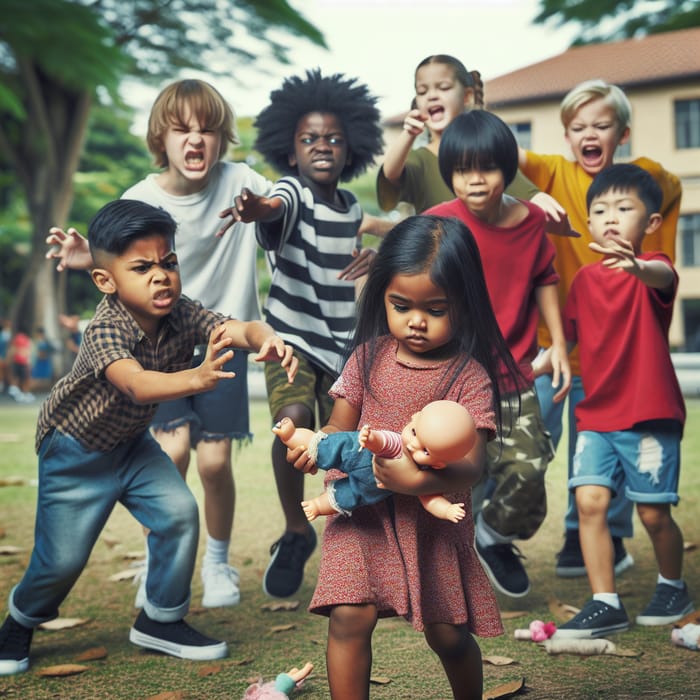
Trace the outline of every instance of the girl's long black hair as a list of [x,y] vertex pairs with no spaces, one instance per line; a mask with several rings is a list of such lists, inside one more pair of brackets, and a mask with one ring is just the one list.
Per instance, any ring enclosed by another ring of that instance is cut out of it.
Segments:
[[449,363],[441,388],[441,393],[446,393],[472,358],[482,365],[492,381],[497,423],[501,427],[501,395],[499,387],[507,374],[512,380],[509,385],[524,387],[524,381],[502,335],[491,305],[477,245],[469,228],[458,219],[420,215],[406,218],[395,226],[385,237],[373,262],[358,304],[358,322],[348,351],[358,350],[365,388],[372,392],[371,376],[379,339],[389,333],[384,302],[386,290],[394,276],[428,273],[432,282],[443,290],[446,295],[453,334],[450,344],[454,348],[453,361]]

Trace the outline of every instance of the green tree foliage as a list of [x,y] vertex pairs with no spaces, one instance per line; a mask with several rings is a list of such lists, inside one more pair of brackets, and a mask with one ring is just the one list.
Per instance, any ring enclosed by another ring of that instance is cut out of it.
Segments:
[[[98,94],[106,91],[116,101],[116,88],[126,75],[160,83],[165,78],[176,79],[181,68],[198,68],[214,75],[231,74],[231,65],[241,66],[265,56],[287,63],[287,49],[280,38],[292,34],[325,47],[322,35],[284,0],[101,0],[0,0],[0,165],[5,164],[20,185],[31,225],[30,251],[11,315],[56,330],[57,311],[65,305],[52,264],[44,260],[46,234],[50,225],[65,225],[73,199],[73,184],[92,107]],[[242,50],[238,40],[246,33],[259,43],[253,51]]]
[[700,26],[700,3],[696,0],[652,0],[640,2],[639,0],[540,0],[540,11],[532,22],[540,24],[552,23],[556,26],[573,23],[580,25],[580,32],[573,44],[578,45],[636,37],[650,34],[661,33]]

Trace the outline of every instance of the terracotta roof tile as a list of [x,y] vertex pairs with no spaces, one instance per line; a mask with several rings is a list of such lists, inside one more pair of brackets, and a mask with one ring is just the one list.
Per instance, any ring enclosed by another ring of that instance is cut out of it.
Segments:
[[585,80],[599,78],[626,88],[657,83],[671,82],[700,76],[700,27],[652,35],[637,39],[595,44],[572,48],[559,55],[484,82],[487,107],[495,108],[533,100],[560,99],[575,85]]

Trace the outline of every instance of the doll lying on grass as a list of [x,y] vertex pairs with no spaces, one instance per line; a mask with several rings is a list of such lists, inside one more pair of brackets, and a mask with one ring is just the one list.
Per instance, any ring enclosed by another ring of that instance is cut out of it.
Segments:
[[280,673],[274,681],[263,683],[262,680],[251,684],[246,690],[242,700],[287,700],[290,696],[293,690],[300,687],[313,669],[313,664],[308,662],[300,669],[295,667],[285,673]]
[[[392,494],[374,479],[373,458],[377,456],[386,459],[402,459],[409,458],[422,467],[440,469],[465,456],[473,447],[476,436],[474,421],[466,408],[453,401],[441,400],[430,403],[412,417],[401,433],[373,429],[367,425],[355,432],[327,433],[296,427],[290,418],[285,418],[273,427],[273,431],[288,448],[306,447],[314,462],[313,474],[319,468],[326,470],[334,468],[343,471],[349,477],[331,482],[323,494],[309,501],[303,501],[302,506],[310,522],[320,515],[328,515],[339,512],[349,516],[354,508],[383,500]],[[456,522],[465,517],[464,503],[453,503],[443,495],[433,494],[419,497],[425,509],[438,518]]]

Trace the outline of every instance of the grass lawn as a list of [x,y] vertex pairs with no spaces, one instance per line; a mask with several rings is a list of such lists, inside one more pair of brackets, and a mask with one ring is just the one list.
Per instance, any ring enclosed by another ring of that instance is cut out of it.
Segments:
[[[128,568],[131,556],[143,551],[144,542],[139,526],[122,507],[116,508],[94,550],[89,564],[61,609],[62,617],[87,619],[84,625],[59,631],[36,631],[29,673],[13,677],[0,677],[0,698],[143,699],[237,699],[257,675],[269,681],[280,671],[309,660],[315,664],[314,676],[294,697],[305,700],[328,698],[324,659],[326,619],[306,613],[318,565],[318,550],[311,558],[296,610],[268,611],[263,606],[271,601],[263,594],[260,585],[270,545],[281,533],[283,525],[269,461],[270,421],[266,404],[257,400],[251,405],[255,441],[238,452],[234,464],[238,495],[231,559],[241,572],[242,603],[234,608],[207,610],[199,607],[202,591],[198,568],[193,583],[193,607],[188,620],[203,632],[228,641],[231,655],[221,662],[196,663],[143,651],[128,643],[128,631],[137,612],[132,607],[136,589],[127,581],[111,582],[109,577]],[[513,630],[535,619],[557,620],[550,606],[553,600],[580,607],[589,595],[586,579],[564,580],[554,576],[554,556],[561,544],[565,498],[565,463],[560,453],[548,471],[549,515],[536,537],[521,546],[533,584],[531,593],[522,600],[499,598],[503,612],[522,615],[505,619],[506,636],[480,641],[484,656],[510,657],[514,663],[503,665],[485,664],[485,690],[525,677],[527,700],[558,698],[567,700],[665,698],[700,698],[700,654],[670,645],[670,628],[636,628],[611,639],[636,656],[550,656],[537,644],[513,641]],[[38,405],[21,405],[5,401],[0,404],[0,549],[19,548],[20,552],[0,554],[0,606],[5,616],[7,595],[25,569],[32,548],[36,465],[32,442]],[[451,696],[440,665],[423,640],[403,619],[381,620],[374,635],[373,700],[445,700]],[[700,544],[700,400],[688,401],[689,417],[684,439],[680,506],[673,511],[688,543]],[[617,582],[631,618],[644,607],[654,589],[656,572],[648,538],[637,520],[635,538],[626,543],[637,564]],[[693,594],[700,603],[700,548],[687,550],[684,573]],[[82,674],[56,678],[39,675],[48,666],[80,663],[89,668]],[[76,660],[82,652],[103,647],[101,659],[83,662]],[[307,494],[321,492],[321,477],[307,479]],[[191,470],[190,487],[202,499],[196,471]],[[8,486],[11,477],[20,477],[25,483]]]

